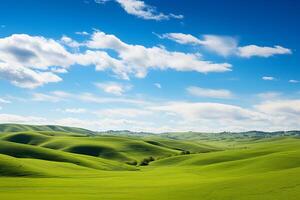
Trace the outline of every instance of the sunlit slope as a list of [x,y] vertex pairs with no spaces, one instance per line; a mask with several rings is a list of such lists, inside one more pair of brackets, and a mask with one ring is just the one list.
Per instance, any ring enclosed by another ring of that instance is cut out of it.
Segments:
[[[0,154],[0,176],[5,177],[61,177],[84,176],[98,173],[101,171],[91,168],[88,166],[84,166],[79,163],[75,164],[67,162],[49,161],[40,159],[30,158],[18,158],[6,155]],[[109,169],[107,163],[105,169],[104,166],[100,167],[101,165],[100,163],[96,164],[99,165],[98,169],[107,170]],[[122,169],[121,166],[119,169]],[[125,166],[123,169],[126,169]]]
[[78,174],[73,174],[72,178],[28,178],[24,179],[10,178],[0,178],[0,195],[1,199],[19,200],[24,199],[31,199],[35,200],[42,199],[49,200],[54,198],[60,200],[80,200],[84,199],[93,200],[100,199],[117,200],[121,199],[146,200],[180,200],[184,199],[193,200],[230,200],[234,199],[243,200],[298,200],[300,196],[300,173],[299,150],[300,140],[295,138],[282,138],[274,140],[260,141],[247,144],[245,148],[206,153],[177,156],[156,161],[145,167],[140,167],[140,171],[101,171],[97,174],[92,171],[85,171],[86,175],[82,175],[83,171],[78,170]]
[[[180,200],[184,199],[193,200],[230,200],[234,199],[243,200],[298,200],[300,196],[300,139],[288,137],[254,140],[231,141],[227,140],[214,142],[208,141],[185,141],[162,138],[155,136],[140,138],[112,136],[86,137],[76,137],[71,135],[55,134],[44,134],[40,132],[20,132],[0,135],[0,199],[20,200],[24,199],[39,200],[37,199],[78,200],[86,199],[91,200],[101,199],[116,200],[122,199],[145,200]],[[126,161],[139,160],[153,155],[156,159],[147,166],[138,166],[126,165]],[[190,151],[191,154],[181,155],[185,151]]]
[[[105,170],[132,170],[135,169],[127,165],[110,160],[101,158],[75,154],[70,153],[61,151],[54,150],[37,146],[30,145],[4,141],[0,141],[0,154],[2,154],[17,158],[28,158],[41,160],[61,162],[69,163],[77,165],[94,169]],[[2,159],[0,162],[3,163]]]
[[57,132],[51,132],[52,136],[43,132],[29,132],[21,132],[6,134],[0,137],[0,140],[7,141],[19,144],[24,144],[41,147],[44,149],[50,149],[73,153],[74,154],[78,154],[118,161],[125,163],[130,163],[136,165],[144,159],[152,156],[155,159],[159,159],[176,155],[188,152],[191,153],[215,151],[219,149],[208,145],[200,145],[189,142],[168,140],[157,137],[150,140],[146,140],[139,138],[131,138],[112,136],[83,137],[79,137],[70,135],[61,135],[61,133],[55,134]]
[[165,147],[172,149],[183,151],[188,151],[191,153],[205,153],[215,151],[223,150],[225,148],[220,147],[216,144],[212,145],[205,141],[200,141],[194,142],[196,141],[177,140],[166,138],[161,137],[159,136],[155,136],[157,137],[151,136],[153,137],[147,137],[143,140],[146,141],[148,143],[160,146]]
[[94,132],[86,129],[79,128],[73,127],[69,127],[53,125],[31,125],[13,124],[0,124],[0,132],[20,132],[31,131],[36,132],[40,131],[47,132],[54,132],[52,131],[58,132],[71,133],[76,134],[91,135],[95,134]]
[[236,173],[247,174],[259,172],[266,172],[300,167],[300,139],[292,138],[279,138],[277,139],[265,140],[248,143],[244,148],[220,151],[203,154],[199,154],[176,156],[153,162],[150,166],[160,167],[173,166],[186,168],[193,167],[197,168],[206,174],[212,173],[223,173],[228,172],[237,175]]

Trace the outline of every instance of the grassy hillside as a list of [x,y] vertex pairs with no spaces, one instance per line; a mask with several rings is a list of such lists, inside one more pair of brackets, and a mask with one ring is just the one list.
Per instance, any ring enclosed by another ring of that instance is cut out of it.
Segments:
[[14,124],[0,124],[0,132],[16,132],[29,131],[33,131],[38,132],[36,131],[43,132],[56,132],[73,133],[87,135],[91,135],[95,134],[95,132],[85,129],[73,127],[69,127],[53,125],[39,125],[41,126],[33,125]]
[[[123,164],[138,165],[145,159],[152,157],[155,160],[186,153],[193,153],[215,151],[219,150],[218,148],[206,145],[194,144],[190,142],[168,140],[157,137],[149,139],[120,137],[114,136],[95,136],[91,137],[87,136],[80,136],[69,134],[62,134],[62,132],[34,131],[29,131],[25,132],[16,132],[0,135],[0,153],[3,154],[20,158],[33,158],[45,160],[59,161],[75,163],[80,162],[75,159],[81,156],[87,156],[92,158],[103,159],[110,161],[117,161]],[[66,155],[72,155],[72,158],[66,159]]]
[[[80,200],[85,199],[92,200],[101,199],[166,200],[170,199],[179,200],[183,199],[194,200],[230,200],[234,199],[245,200],[298,200],[300,196],[300,139],[291,135],[282,137],[277,132],[275,137],[260,137],[258,132],[255,138],[246,136],[242,137],[217,139],[213,137],[192,140],[190,135],[185,136],[187,140],[157,135],[145,135],[141,137],[113,135],[89,136],[67,131],[41,130],[33,130],[14,131],[0,134],[0,199],[20,200],[25,199],[39,200],[37,199]],[[176,136],[184,137],[182,132]],[[148,165],[141,165],[146,160]]]

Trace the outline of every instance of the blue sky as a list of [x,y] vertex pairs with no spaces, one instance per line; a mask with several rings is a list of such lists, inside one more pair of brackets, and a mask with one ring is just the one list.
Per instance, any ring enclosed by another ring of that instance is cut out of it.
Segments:
[[108,130],[106,129],[162,132],[169,131],[211,131],[284,130],[299,129],[300,111],[300,57],[297,51],[300,43],[299,1],[238,1],[234,0],[214,1],[197,0],[183,1],[97,0],[57,1],[2,1],[0,16],[0,123],[54,124],[76,126],[97,130]]

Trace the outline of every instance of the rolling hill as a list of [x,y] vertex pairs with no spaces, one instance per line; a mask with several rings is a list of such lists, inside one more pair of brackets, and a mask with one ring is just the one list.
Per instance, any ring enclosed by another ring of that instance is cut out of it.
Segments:
[[0,132],[19,132],[26,131],[45,132],[60,132],[76,134],[88,135],[92,135],[96,133],[95,132],[85,129],[81,128],[69,127],[53,125],[32,125],[14,124],[0,124]]
[[218,133],[210,135],[206,133],[186,133],[144,134],[140,136],[130,133],[99,134],[83,129],[48,126],[10,125],[0,125],[2,132],[0,136],[0,199],[20,200],[25,199],[56,199],[60,200],[89,199],[139,199],[152,200],[183,199],[196,200],[200,199],[209,200],[230,200],[234,199],[245,200],[276,200],[287,199],[295,200],[300,198],[300,140],[297,132],[283,132],[265,133],[261,132],[229,133]]

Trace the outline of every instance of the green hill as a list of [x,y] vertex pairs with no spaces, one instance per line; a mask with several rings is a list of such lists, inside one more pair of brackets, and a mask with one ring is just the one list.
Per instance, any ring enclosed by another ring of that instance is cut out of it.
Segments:
[[[51,132],[51,136],[48,132],[32,131],[28,131],[26,132],[16,132],[5,134],[0,137],[0,143],[2,143],[2,147],[0,147],[0,153],[17,157],[22,157],[39,156],[33,158],[44,159],[46,157],[40,157],[39,151],[40,152],[62,153],[67,152],[77,156],[82,155],[117,161],[124,163],[135,165],[139,164],[145,159],[151,157],[155,159],[159,159],[176,155],[179,155],[185,152],[193,153],[215,151],[219,149],[209,146],[203,146],[189,142],[168,140],[159,138],[152,138],[152,140],[145,140],[141,138],[131,138],[112,136],[92,136],[94,137],[84,136],[78,137],[77,135],[67,134],[61,134],[61,132]],[[56,156],[47,156],[46,160],[52,159],[54,161],[58,161],[52,157],[58,157]],[[28,151],[30,151],[30,155],[25,154]]]
[[50,132],[60,132],[71,133],[87,135],[92,135],[96,133],[94,132],[86,129],[71,127],[60,126],[54,125],[32,125],[14,124],[0,124],[0,132],[18,132],[31,131]]
[[73,128],[65,127],[61,128],[45,126],[1,125],[3,131],[0,135],[0,199],[18,200],[25,199],[37,200],[44,199],[70,200],[83,199],[92,200],[103,199],[114,200],[118,199],[145,200],[179,200],[183,199],[194,200],[230,200],[234,199],[243,200],[298,200],[300,196],[300,139],[297,132],[283,132],[265,133],[261,132],[233,133],[200,134],[191,132],[187,133],[151,134],[146,134],[139,136],[124,134],[94,134],[75,132]]

